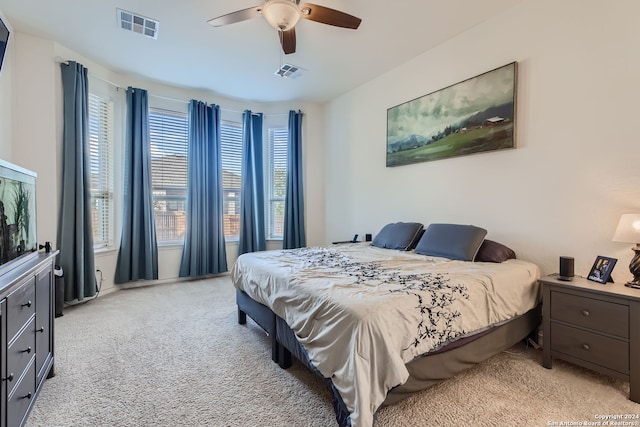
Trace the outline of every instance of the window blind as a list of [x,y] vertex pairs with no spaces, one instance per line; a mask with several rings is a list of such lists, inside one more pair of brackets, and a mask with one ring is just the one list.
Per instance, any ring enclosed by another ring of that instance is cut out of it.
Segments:
[[109,100],[90,93],[88,97],[89,143],[90,197],[94,248],[110,247],[113,245],[114,228],[113,221],[113,102]]
[[221,122],[221,152],[222,174],[222,184],[224,211],[224,230],[225,238],[232,240],[239,238],[240,211],[240,198],[242,166],[242,128],[240,123],[226,121]]
[[267,215],[268,227],[268,238],[273,239],[282,239],[284,228],[284,217],[286,190],[287,160],[287,152],[288,128],[269,128],[269,159],[268,198],[269,202]]
[[151,155],[151,174],[157,241],[161,243],[177,243],[183,241],[186,228],[186,193],[187,185],[188,117],[187,113],[154,108],[149,108],[149,120]]

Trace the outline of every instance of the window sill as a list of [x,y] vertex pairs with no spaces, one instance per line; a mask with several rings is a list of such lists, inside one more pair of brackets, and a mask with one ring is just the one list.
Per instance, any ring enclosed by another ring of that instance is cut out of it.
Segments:
[[[239,240],[237,239],[225,239],[225,243],[228,244],[233,244],[237,245],[239,242]],[[281,242],[284,240],[281,238],[268,238],[267,237],[266,242]]]
[[101,247],[99,248],[94,248],[94,255],[100,256],[105,255],[107,255],[113,253],[117,253],[118,249],[119,248],[113,247]]
[[182,248],[184,246],[184,242],[161,242],[156,244],[159,250],[168,249]]

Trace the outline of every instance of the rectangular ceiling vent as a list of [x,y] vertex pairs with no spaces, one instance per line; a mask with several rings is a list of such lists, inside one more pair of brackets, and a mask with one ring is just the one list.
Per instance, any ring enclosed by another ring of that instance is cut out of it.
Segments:
[[297,66],[289,64],[283,64],[274,74],[281,77],[286,78],[290,78],[294,79],[299,77],[303,74],[305,70]]
[[118,25],[121,29],[134,32],[157,40],[157,38],[159,27],[159,22],[155,20],[127,11],[121,9],[117,9],[117,13]]

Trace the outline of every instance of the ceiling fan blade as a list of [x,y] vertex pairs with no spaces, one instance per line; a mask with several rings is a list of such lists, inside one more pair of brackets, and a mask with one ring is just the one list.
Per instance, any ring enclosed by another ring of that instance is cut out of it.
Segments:
[[262,6],[253,7],[237,11],[214,18],[206,22],[215,27],[231,24],[254,18],[261,16],[260,11],[262,10]]
[[295,27],[294,27],[286,31],[278,31],[279,36],[282,47],[285,54],[293,54],[296,50],[296,38]]
[[344,28],[357,29],[361,23],[361,19],[346,13],[333,9],[309,3],[305,3],[300,6],[302,18],[318,22],[325,24]]

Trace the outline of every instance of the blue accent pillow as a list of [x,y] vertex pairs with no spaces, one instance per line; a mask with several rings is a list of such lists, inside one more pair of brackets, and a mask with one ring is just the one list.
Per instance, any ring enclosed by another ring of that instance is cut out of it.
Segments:
[[445,224],[430,224],[415,248],[416,253],[424,255],[448,258],[454,260],[473,261],[487,233],[487,230],[471,225]]
[[386,224],[372,241],[371,245],[383,248],[407,251],[413,249],[418,241],[423,231],[423,224],[412,222],[399,222]]

